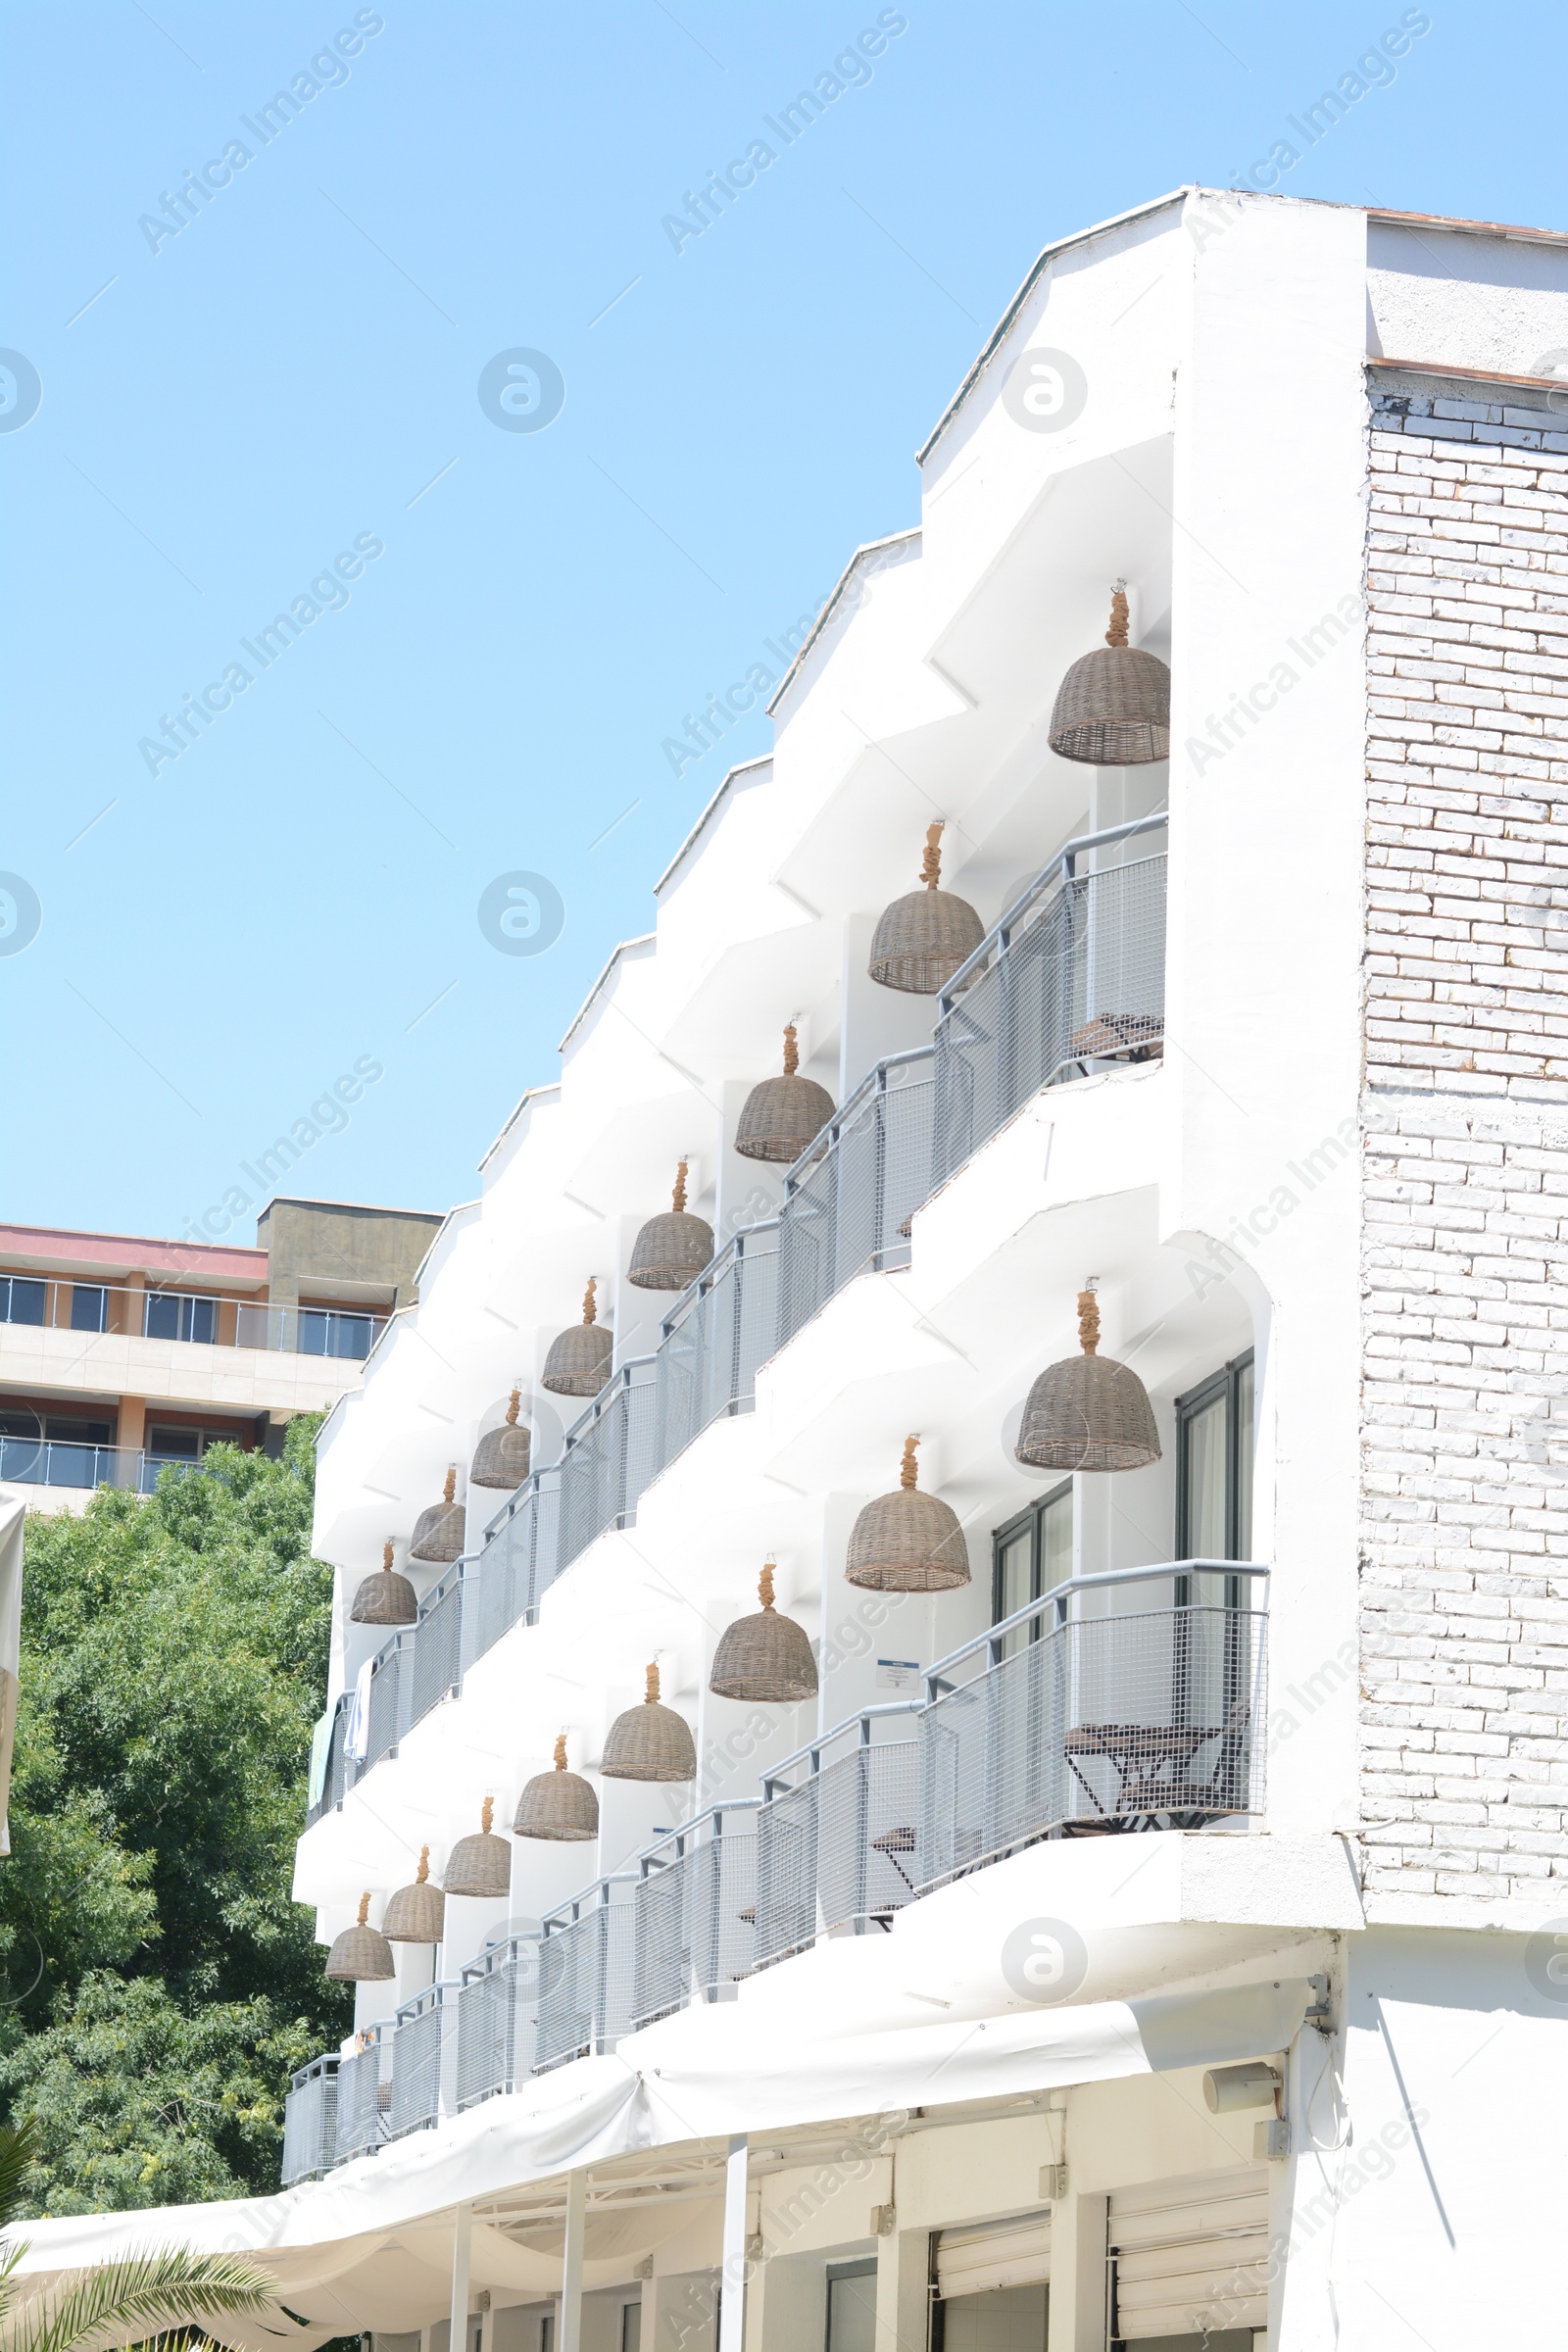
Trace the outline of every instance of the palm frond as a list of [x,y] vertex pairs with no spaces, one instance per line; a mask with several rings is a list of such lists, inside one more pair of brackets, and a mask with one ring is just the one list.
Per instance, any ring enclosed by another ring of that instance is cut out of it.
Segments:
[[38,2153],[38,2127],[36,2119],[29,2117],[18,2127],[0,2127],[0,2230],[9,2224],[22,2197],[24,2175]]
[[255,2314],[270,2307],[276,2283],[261,2267],[230,2254],[175,2248],[151,2251],[64,2276],[42,2295],[24,2305],[0,2331],[0,2352],[92,2352],[95,2347],[127,2344],[220,2316]]

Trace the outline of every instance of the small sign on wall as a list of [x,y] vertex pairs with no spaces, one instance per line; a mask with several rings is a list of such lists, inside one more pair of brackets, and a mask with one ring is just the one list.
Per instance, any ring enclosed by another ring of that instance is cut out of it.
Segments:
[[878,1690],[900,1692],[919,1693],[922,1681],[922,1671],[918,1661],[878,1658],[876,1673],[876,1686]]

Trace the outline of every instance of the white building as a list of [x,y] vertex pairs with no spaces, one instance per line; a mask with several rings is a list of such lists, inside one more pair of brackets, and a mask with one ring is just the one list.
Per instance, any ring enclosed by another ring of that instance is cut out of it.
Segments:
[[[444,2352],[453,2312],[486,2352],[986,2348],[1432,2346],[1536,2340],[1552,2306],[1568,2069],[1563,1723],[1568,1675],[1554,1332],[1568,1161],[1561,725],[1568,707],[1568,424],[1551,382],[1568,338],[1568,238],[1467,222],[1186,189],[1045,252],[921,451],[920,527],[858,552],[774,701],[774,756],[733,771],[659,885],[656,930],[617,949],[564,1043],[560,1083],[526,1095],[432,1249],[419,1291],[323,1431],[317,1547],[341,1568],[329,1736],[296,1880],[326,1942],[409,1883],[421,1845],[438,1883],[490,1796],[501,1832],[557,1742],[598,1794],[596,1842],[510,1837],[510,1893],[447,1899],[440,1946],[397,1943],[397,1979],[359,1984],[360,2042],[299,2082],[281,2198],[169,2217],[169,2231],[260,2248],[318,2336],[370,2328],[385,2351]],[[1084,1289],[1153,1406],[1159,1460],[1120,1471],[1029,1469],[1014,1452],[1030,1384],[1074,1349]],[[1121,578],[1135,644],[1171,664],[1170,760],[1120,769],[1057,757],[1047,736],[1063,674],[1101,640]],[[867,977],[871,932],[942,819],[945,886],[998,929],[947,998],[894,992]],[[899,1596],[846,1581],[851,1532],[914,1433],[921,1480],[961,1521],[970,1581]],[[713,1653],[768,1558],[820,1669],[815,1698],[765,1706],[710,1693]],[[737,1117],[792,1020],[836,1119],[788,1174],[735,1152]],[[463,1558],[422,1568],[403,1546],[518,1386],[536,1471],[514,1496],[468,1489]],[[694,1783],[603,1776],[605,1740],[653,1662],[696,1740]],[[718,1255],[683,1297],[630,1286],[630,1251],[683,1159]],[[616,1370],[581,1410],[541,1379],[592,1275]],[[389,1536],[422,1599],[417,1626],[389,1635],[348,1617]],[[37,2229],[33,2267],[148,2233],[138,2216]]]

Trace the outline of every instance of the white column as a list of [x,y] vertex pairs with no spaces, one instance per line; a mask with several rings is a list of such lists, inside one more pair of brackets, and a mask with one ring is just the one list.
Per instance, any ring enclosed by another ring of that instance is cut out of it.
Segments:
[[743,2352],[744,2330],[748,2191],[748,2141],[745,2133],[730,2137],[726,2169],[722,2248],[720,2324],[717,2352]]
[[878,2239],[875,2315],[876,2352],[913,2352],[914,2347],[924,2347],[928,2338],[930,2237],[929,2230],[898,2231]]
[[472,2209],[470,2202],[463,2201],[456,2206],[453,2257],[449,2352],[466,2352],[466,2323],[468,2304]]
[[578,2169],[567,2176],[563,2278],[557,2333],[558,2352],[581,2352],[583,2271],[587,2180],[586,2169]]

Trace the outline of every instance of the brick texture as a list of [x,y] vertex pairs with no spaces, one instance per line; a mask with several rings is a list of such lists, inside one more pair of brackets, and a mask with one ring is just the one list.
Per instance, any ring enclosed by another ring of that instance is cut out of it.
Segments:
[[1371,487],[1366,574],[1368,688],[1363,1248],[1362,1799],[1371,1890],[1568,1903],[1568,1398],[1561,1343],[1568,1330],[1568,416],[1475,401],[1374,394],[1371,418]]

